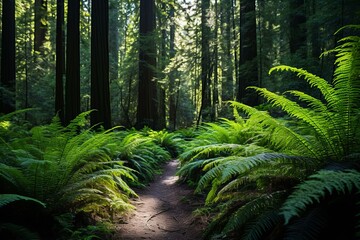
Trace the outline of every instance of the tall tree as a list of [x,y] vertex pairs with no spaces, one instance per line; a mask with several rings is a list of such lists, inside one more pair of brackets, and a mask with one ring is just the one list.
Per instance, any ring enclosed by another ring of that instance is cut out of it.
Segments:
[[111,128],[110,92],[109,87],[109,49],[108,42],[109,10],[108,0],[92,0],[91,29],[91,108],[97,110],[91,114],[91,125],[102,124],[105,129]]
[[305,29],[306,16],[305,9],[305,1],[303,0],[291,0],[290,3],[290,14],[289,25],[290,33],[289,37],[290,53],[293,54],[297,53],[300,57],[305,58],[306,56],[306,39],[307,37]]
[[34,32],[34,50],[36,51],[40,51],[42,46],[43,46],[46,39],[47,23],[47,7],[48,1],[46,0],[35,0],[35,18],[34,23],[35,21]]
[[15,94],[16,89],[15,72],[16,71],[15,66],[15,0],[3,0],[2,13],[2,39],[1,43],[2,48],[1,55],[1,66],[0,99],[0,113],[8,113],[13,112],[16,108]]
[[215,43],[214,45],[213,54],[214,58],[212,67],[214,70],[213,69],[214,74],[213,83],[213,98],[212,105],[211,120],[216,120],[218,113],[219,93],[218,89],[219,85],[218,63],[219,50],[218,27],[219,29],[218,18],[218,2],[219,1],[215,0],[214,6],[215,20],[214,39]]
[[80,113],[80,31],[79,27],[80,17],[80,1],[74,0],[68,1],[67,35],[66,62],[66,73],[65,96],[65,123],[69,123],[73,119]]
[[157,115],[157,95],[156,82],[154,81],[156,64],[156,44],[154,36],[154,32],[156,27],[155,14],[155,0],[140,0],[140,22],[139,61],[139,73],[138,96],[137,119],[137,127],[140,128],[147,126],[152,128],[156,128],[158,116]]
[[205,121],[210,121],[212,113],[211,106],[211,84],[210,79],[211,75],[210,60],[210,37],[211,31],[208,20],[209,16],[210,0],[202,0],[201,3],[201,73],[202,93],[200,113],[198,120],[198,124],[200,120],[200,114],[204,122]]
[[[158,69],[159,73],[158,79],[164,79],[165,77],[164,70],[169,61],[168,62],[167,47],[166,49],[167,43],[167,30],[165,26],[166,26],[166,18],[168,17],[167,8],[168,3],[167,5],[164,1],[161,4],[161,10],[159,14],[158,15],[158,23],[161,28],[161,42],[159,51],[160,53],[158,64],[159,65]],[[160,84],[158,81],[157,88],[157,93],[158,101],[157,99],[158,105],[158,118],[157,127],[158,129],[162,129],[166,127],[166,111],[165,102],[166,94],[164,84]]]
[[232,1],[226,1],[222,0],[221,3],[221,31],[223,38],[223,42],[222,40],[221,45],[223,52],[222,59],[222,69],[223,73],[222,82],[222,91],[221,95],[223,101],[233,100],[234,96],[233,83],[233,71],[234,69],[232,60],[231,45],[231,19],[232,13],[231,11],[233,7],[232,5]]
[[245,90],[249,86],[258,86],[258,76],[257,53],[256,23],[255,0],[242,0],[240,6],[240,62],[238,86],[237,100],[249,105],[252,106],[256,105],[258,103],[258,99],[257,94],[251,93]]
[[58,114],[62,123],[64,120],[64,95],[63,80],[63,76],[65,71],[64,44],[64,27],[63,29],[64,21],[64,0],[57,0],[57,7],[56,30],[56,76],[55,107],[55,113],[59,113]]
[[[169,118],[170,128],[175,129],[176,129],[177,109],[177,97],[179,93],[179,88],[175,86],[175,70],[172,70],[169,74],[169,93],[170,91],[169,99]],[[170,59],[173,59],[175,56],[175,25],[174,21],[175,11],[174,6],[172,3],[170,6],[169,16],[171,21],[170,26],[170,34],[169,32],[170,38],[169,50],[170,52]]]

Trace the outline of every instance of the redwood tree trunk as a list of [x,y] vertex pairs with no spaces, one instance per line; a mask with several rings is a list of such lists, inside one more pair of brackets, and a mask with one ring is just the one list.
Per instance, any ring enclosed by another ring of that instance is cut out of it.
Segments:
[[[202,0],[201,3],[201,74],[202,92],[202,96],[200,114],[203,121],[210,121],[212,112],[211,105],[211,99],[210,78],[211,74],[210,63],[210,53],[209,42],[211,30],[208,24],[208,13],[210,5],[210,0]],[[199,124],[200,118],[199,118],[197,124]]]
[[64,0],[57,0],[57,9],[56,32],[56,80],[55,103],[55,113],[57,113],[62,123],[64,120],[64,100],[63,75],[65,70],[64,45],[64,31],[63,27],[64,23]]
[[68,14],[67,33],[66,70],[65,102],[65,123],[67,124],[73,119],[80,113],[80,33],[79,29],[80,11],[80,1],[73,0],[68,2]]
[[290,33],[290,53],[293,54],[297,53],[300,56],[304,58],[306,57],[306,35],[305,24],[306,20],[305,9],[304,4],[305,4],[304,0],[291,0],[290,3],[291,14],[290,15],[290,27],[289,25]]
[[15,0],[3,0],[2,13],[2,41],[1,64],[0,99],[0,113],[9,113],[15,111],[16,107],[15,94],[16,87],[15,74],[15,10]]
[[37,51],[41,51],[41,47],[43,47],[46,38],[47,24],[47,0],[35,0],[35,18],[34,23],[35,21],[34,32],[34,50]]
[[92,7],[91,42],[91,108],[97,110],[91,114],[91,125],[102,124],[105,129],[111,128],[110,92],[109,89],[109,60],[108,39],[109,11],[108,0],[92,0]]
[[141,128],[145,126],[152,128],[156,128],[157,124],[157,105],[156,101],[157,99],[156,82],[154,82],[156,62],[156,45],[154,36],[155,26],[155,0],[140,0],[140,32],[139,55],[139,77],[138,96],[137,119],[137,128]]
[[[176,129],[177,109],[176,97],[178,94],[179,90],[175,85],[175,72],[171,71],[169,75],[169,93],[170,91],[169,98],[169,126],[174,130]],[[170,28],[170,59],[174,58],[175,56],[175,23],[172,22]],[[173,19],[174,17],[175,10],[173,5],[171,5],[170,8],[170,18]]]
[[251,106],[254,106],[258,104],[258,99],[257,94],[248,91],[245,89],[249,86],[258,86],[258,76],[257,53],[256,23],[255,4],[255,0],[242,0],[240,7],[240,63],[237,100]]

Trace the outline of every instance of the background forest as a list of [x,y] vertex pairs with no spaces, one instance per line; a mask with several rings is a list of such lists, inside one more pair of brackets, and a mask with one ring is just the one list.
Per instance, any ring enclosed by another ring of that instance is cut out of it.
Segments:
[[[206,239],[327,239],[334,237],[359,238],[359,161],[360,46],[359,33],[360,5],[357,0],[157,0],[70,0],[2,0],[0,6],[1,13],[0,124],[0,234],[10,239],[16,236],[28,239],[81,239],[110,234],[108,224],[116,214],[122,214],[134,209],[128,199],[137,196],[134,188],[143,187],[160,171],[161,164],[178,156],[182,164],[178,174],[182,180],[196,189],[196,193],[207,199],[196,214],[209,217],[209,225],[204,235]],[[95,221],[99,217],[108,221]]]
[[[3,25],[15,24],[16,28],[2,27],[2,70],[2,102],[11,100],[10,109],[35,108],[39,110],[26,113],[25,119],[35,124],[48,122],[57,111],[68,122],[81,112],[95,108],[100,100],[93,95],[98,94],[109,100],[107,111],[108,125],[141,126],[139,117],[156,122],[149,125],[157,129],[186,127],[202,121],[212,121],[225,116],[231,116],[224,101],[237,100],[254,106],[262,101],[244,89],[248,86],[256,85],[280,92],[290,88],[309,90],[302,82],[287,76],[269,77],[267,73],[271,67],[281,63],[306,69],[327,79],[333,75],[334,55],[319,57],[322,52],[333,48],[342,35],[333,35],[341,26],[359,22],[359,5],[356,0],[336,1],[249,1],[209,1],[157,1],[143,7],[143,19],[148,26],[141,27],[139,1],[109,1],[107,6],[97,6],[97,1],[81,1],[69,4],[65,1],[46,0],[20,1],[4,1],[1,5]],[[138,116],[137,108],[152,108],[148,116]],[[144,70],[139,68],[139,58],[147,63]],[[149,58],[145,60],[138,50],[148,52]],[[100,21],[92,21],[96,10],[100,16]],[[102,82],[110,88],[96,87],[96,82]],[[107,39],[106,35],[107,24],[110,30]],[[97,35],[102,37],[96,43]],[[91,86],[96,89],[92,94]],[[10,112],[3,108],[2,112]],[[147,105],[142,102],[152,103]]]

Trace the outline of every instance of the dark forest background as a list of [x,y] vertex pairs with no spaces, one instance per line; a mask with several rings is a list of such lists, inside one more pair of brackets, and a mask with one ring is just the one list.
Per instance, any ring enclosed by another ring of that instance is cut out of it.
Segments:
[[1,112],[7,113],[16,109],[33,108],[38,110],[25,113],[25,119],[35,124],[48,122],[57,112],[65,124],[81,112],[93,109],[99,110],[92,114],[92,124],[102,123],[107,127],[118,125],[140,128],[147,125],[155,129],[174,129],[231,116],[224,101],[235,100],[254,106],[262,103],[262,99],[245,88],[253,85],[267,88],[277,92],[295,88],[305,91],[311,91],[305,84],[290,74],[270,78],[267,73],[271,67],[281,63],[305,69],[329,80],[334,71],[334,55],[320,57],[321,53],[333,48],[344,33],[333,35],[343,25],[359,23],[359,3],[355,0],[290,0],[259,0],[145,1],[108,1],[20,0],[16,1],[4,0],[1,4],[1,92]]

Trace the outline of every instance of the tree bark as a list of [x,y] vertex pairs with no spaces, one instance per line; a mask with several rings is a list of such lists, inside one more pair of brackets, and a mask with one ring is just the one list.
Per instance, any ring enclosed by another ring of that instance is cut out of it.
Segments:
[[[164,129],[166,126],[166,112],[165,99],[166,97],[165,86],[158,83],[157,85],[158,93],[158,119],[157,128],[160,129]],[[164,70],[168,62],[167,49],[166,50],[167,36],[167,29],[164,27],[162,27],[161,32],[161,44],[160,48],[159,69],[159,74],[158,78],[163,80],[165,77]],[[164,26],[166,23],[166,17],[159,13],[158,18],[159,26]],[[161,7],[163,12],[166,13],[167,9],[167,4],[163,2],[162,4],[161,2]]]
[[15,71],[16,73],[15,62],[15,0],[3,0],[2,13],[2,34],[1,69],[0,96],[0,113],[6,114],[12,112],[16,110],[16,102],[15,98],[16,94],[16,84],[15,77],[16,79]]
[[221,44],[223,52],[222,64],[222,68],[223,74],[221,83],[222,87],[221,97],[223,101],[233,100],[234,98],[233,74],[234,69],[232,60],[231,47],[231,22],[232,10],[233,6],[231,5],[232,1],[221,1],[221,22],[222,26],[221,30],[223,38],[222,44]]
[[111,128],[110,90],[109,89],[109,51],[108,42],[109,10],[108,0],[92,0],[91,43],[91,108],[97,110],[91,114],[91,125],[101,124],[106,129]]
[[67,34],[66,65],[66,73],[65,96],[65,123],[67,124],[79,114],[80,114],[80,33],[79,29],[80,13],[80,1],[74,0],[68,2],[68,11]]
[[210,78],[211,74],[210,61],[210,46],[209,48],[211,30],[208,24],[208,13],[210,6],[210,0],[202,0],[201,3],[201,72],[202,94],[201,105],[198,123],[199,125],[200,120],[200,116],[202,117],[202,121],[211,121],[211,94],[210,83],[211,85]]
[[[170,127],[174,130],[176,129],[177,111],[177,108],[176,97],[178,94],[179,90],[175,85],[175,74],[174,70],[170,72],[169,77],[169,93],[170,91],[169,98],[169,123]],[[170,31],[170,59],[174,58],[175,56],[175,25],[174,20],[175,10],[173,5],[171,5],[170,8],[170,16],[171,20]]]
[[255,0],[241,0],[240,11],[240,54],[239,85],[238,89],[237,100],[249,105],[254,106],[258,104],[258,99],[257,94],[246,91],[247,86],[258,86],[258,75],[257,52],[256,22]]
[[46,39],[47,25],[47,0],[35,0],[35,17],[34,24],[35,22],[34,29],[34,50],[40,52],[43,46]]
[[142,128],[145,126],[155,129],[157,125],[158,116],[157,115],[157,95],[156,82],[154,81],[156,64],[156,44],[154,36],[155,26],[155,0],[140,0],[140,31],[139,54],[139,77],[138,96],[137,119],[136,128]]
[[56,80],[55,103],[55,112],[59,117],[62,123],[64,122],[64,94],[63,79],[63,75],[65,71],[65,64],[64,51],[65,53],[64,44],[64,27],[63,29],[64,23],[64,0],[57,0],[57,8],[56,31]]
[[290,53],[293,54],[297,53],[300,57],[305,58],[306,56],[306,35],[305,24],[306,20],[305,9],[304,4],[305,4],[304,0],[291,0],[290,3],[291,14],[290,15],[290,27],[289,25],[290,33],[290,38],[289,42],[290,48]]

